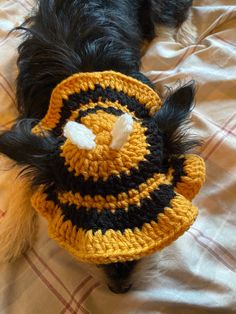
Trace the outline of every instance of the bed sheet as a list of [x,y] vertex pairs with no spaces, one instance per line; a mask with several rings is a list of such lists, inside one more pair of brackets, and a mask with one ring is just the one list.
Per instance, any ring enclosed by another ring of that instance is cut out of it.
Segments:
[[[197,29],[197,39],[196,44],[185,47],[168,38],[154,38],[143,58],[142,70],[156,85],[162,95],[165,91],[165,86],[176,86],[176,82],[194,79],[197,85],[196,96],[196,105],[192,115],[194,131],[203,138],[205,142],[199,153],[205,159],[207,172],[206,182],[200,193],[194,201],[200,209],[199,216],[193,227],[167,249],[169,258],[166,262],[165,271],[147,287],[122,295],[111,294],[98,280],[83,270],[75,260],[48,238],[46,222],[41,218],[39,232],[34,248],[13,264],[0,266],[0,313],[7,314],[75,313],[116,314],[126,313],[135,314],[153,313],[158,314],[190,314],[217,313],[221,314],[236,313],[236,154],[236,0],[195,0],[191,18]],[[15,79],[17,74],[16,61],[17,54],[16,48],[21,39],[14,33],[6,36],[10,29],[22,23],[31,10],[33,0],[0,0],[0,127],[3,128],[15,118],[17,114],[15,107]],[[0,219],[3,219],[11,198],[10,187],[15,183],[9,178],[1,158],[0,177]]]

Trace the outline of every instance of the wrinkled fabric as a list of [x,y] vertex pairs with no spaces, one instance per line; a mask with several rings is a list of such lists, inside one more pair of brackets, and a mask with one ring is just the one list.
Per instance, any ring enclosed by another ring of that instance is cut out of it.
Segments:
[[[162,96],[168,90],[166,86],[174,88],[193,79],[196,83],[196,106],[192,113],[193,131],[204,139],[204,144],[198,153],[205,159],[207,170],[207,178],[204,186],[194,202],[200,209],[199,216],[193,227],[166,250],[169,258],[166,262],[165,271],[147,287],[124,295],[115,295],[99,284],[98,280],[84,271],[78,263],[47,236],[47,226],[44,220],[40,219],[39,233],[34,248],[13,264],[0,266],[0,313],[34,314],[51,313],[142,314],[169,314],[236,313],[236,140],[236,0],[196,0],[193,9],[193,21],[197,29],[197,39],[196,44],[185,47],[169,38],[157,38],[152,41],[143,59],[143,71],[155,84]],[[15,106],[15,88],[17,47],[20,42],[18,34],[14,32],[8,35],[8,31],[21,23],[29,13],[32,6],[32,0],[0,0],[0,130],[10,123],[18,115]],[[4,219],[10,200],[9,190],[13,179],[8,177],[3,158],[0,163],[0,219]]]

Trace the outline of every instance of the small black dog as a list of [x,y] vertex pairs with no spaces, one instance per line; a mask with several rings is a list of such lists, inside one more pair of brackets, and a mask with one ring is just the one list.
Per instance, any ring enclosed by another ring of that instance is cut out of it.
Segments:
[[[187,18],[193,0],[58,0],[40,0],[35,14],[18,29],[25,31],[25,38],[19,48],[17,88],[17,98],[19,113],[18,120],[11,130],[0,134],[0,152],[15,160],[17,165],[38,170],[33,175],[32,182],[37,185],[46,182],[47,178],[42,178],[41,171],[43,166],[41,160],[43,156],[49,153],[48,143],[39,137],[37,142],[31,132],[32,127],[46,114],[51,94],[56,85],[74,73],[113,70],[133,77],[154,88],[151,82],[140,71],[141,48],[144,41],[153,39],[160,25],[178,29]],[[155,117],[161,130],[165,135],[165,153],[167,159],[176,154],[182,154],[197,144],[197,141],[186,138],[183,123],[185,125],[192,107],[194,96],[194,85],[190,83],[181,87],[167,98]],[[123,293],[129,290],[133,283],[134,278],[133,273],[137,271],[139,262],[128,262],[112,264],[100,267],[106,276],[106,280],[111,290],[117,293]],[[26,248],[27,237],[30,238],[33,228],[25,228],[25,223],[20,221],[24,215],[19,216],[18,224],[19,234],[11,239],[3,236],[7,234],[3,224],[0,234],[0,255],[9,259],[18,254]],[[19,209],[15,209],[14,216]],[[141,267],[138,272],[143,272]],[[19,204],[15,204],[15,208],[17,208]]]

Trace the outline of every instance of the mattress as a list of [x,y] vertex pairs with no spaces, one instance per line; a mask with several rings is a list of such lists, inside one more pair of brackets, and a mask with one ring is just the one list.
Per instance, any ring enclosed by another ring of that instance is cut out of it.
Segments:
[[[199,217],[190,229],[167,249],[168,257],[164,262],[164,270],[147,285],[123,295],[115,295],[100,283],[98,279],[85,271],[75,260],[48,237],[46,221],[40,219],[39,230],[34,247],[14,263],[0,266],[0,313],[7,314],[75,313],[116,314],[127,313],[134,314],[169,314],[236,313],[236,154],[236,0],[195,0],[191,18],[197,30],[197,39],[195,44],[184,46],[169,37],[157,37],[149,45],[142,61],[142,70],[155,84],[162,96],[171,87],[176,88],[180,82],[186,82],[193,79],[196,83],[196,104],[192,114],[192,130],[203,139],[204,143],[199,152],[206,162],[207,175],[205,185],[193,202],[199,207]],[[21,24],[32,8],[32,0],[0,0],[0,130],[11,124],[17,114],[15,103],[15,80],[17,73],[16,63],[17,53],[16,49],[21,39],[15,32],[8,34],[9,30]],[[9,176],[2,157],[0,163],[0,219],[4,219],[14,188],[14,184]]]

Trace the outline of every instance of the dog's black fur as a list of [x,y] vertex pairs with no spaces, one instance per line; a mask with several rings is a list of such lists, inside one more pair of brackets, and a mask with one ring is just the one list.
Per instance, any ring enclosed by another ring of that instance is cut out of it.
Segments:
[[[57,84],[74,73],[95,71],[112,70],[120,72],[133,77],[153,87],[151,81],[140,72],[140,49],[143,41],[152,39],[155,35],[154,29],[160,25],[179,27],[187,17],[192,0],[40,0],[35,14],[18,29],[23,30],[25,38],[19,48],[17,88],[17,100],[19,112],[19,119],[10,131],[5,132],[0,135],[0,152],[14,160],[19,164],[35,170],[34,183],[39,184],[44,183],[49,184],[53,179],[53,165],[50,161],[60,139],[52,134],[42,137],[37,137],[31,133],[32,126],[46,114],[51,93]],[[167,98],[162,107],[154,117],[156,123],[165,136],[165,159],[171,158],[174,154],[181,154],[198,143],[185,137],[182,125],[187,121],[194,97],[193,83],[189,83],[171,94]],[[125,292],[130,288],[123,284],[134,268],[135,262],[111,264],[103,267],[105,272],[112,282],[111,290],[115,292]]]

